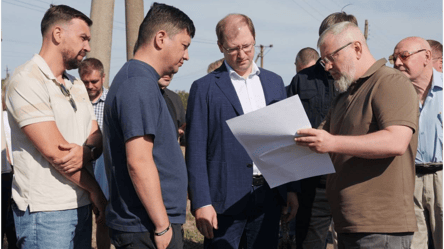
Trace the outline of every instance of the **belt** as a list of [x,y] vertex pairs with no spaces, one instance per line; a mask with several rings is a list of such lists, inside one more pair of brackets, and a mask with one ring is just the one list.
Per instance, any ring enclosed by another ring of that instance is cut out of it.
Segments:
[[265,180],[263,176],[261,175],[253,175],[252,187],[253,186],[260,186],[264,184],[265,182]]
[[443,165],[442,162],[437,162],[439,163],[421,163],[415,164],[416,172],[418,174],[427,174],[434,173],[443,169]]

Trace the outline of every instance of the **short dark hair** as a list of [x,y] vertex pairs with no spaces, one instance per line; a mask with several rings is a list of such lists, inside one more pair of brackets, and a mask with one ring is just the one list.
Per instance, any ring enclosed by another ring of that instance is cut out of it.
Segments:
[[86,22],[89,27],[93,23],[91,19],[81,12],[71,7],[64,5],[53,5],[51,4],[49,9],[46,12],[41,22],[41,32],[43,37],[52,25],[61,22],[69,22],[73,19],[78,18]]
[[92,73],[95,70],[99,71],[101,76],[103,77],[104,75],[104,67],[101,61],[95,58],[87,58],[81,62],[78,69],[79,75],[81,77],[84,75],[88,75]]
[[174,36],[178,33],[185,29],[192,39],[195,34],[195,27],[193,21],[183,12],[177,8],[164,4],[154,2],[140,26],[138,36],[134,49],[134,53],[143,45],[149,42],[159,30],[165,30],[170,37]]
[[248,26],[249,29],[254,39],[255,39],[255,29],[252,20],[247,16],[243,14],[229,14],[217,23],[216,29],[216,33],[217,37],[219,43],[222,44],[224,43],[225,36],[224,35],[225,27],[227,18],[231,16],[236,16],[240,17],[240,21]]
[[432,50],[432,56],[433,58],[434,54],[440,53],[439,54],[441,57],[443,53],[443,45],[439,42],[435,40],[430,40],[430,39],[426,41],[429,43],[429,44]]
[[319,57],[319,53],[314,49],[310,47],[306,47],[306,48],[301,49],[298,53],[296,57],[295,63],[300,63],[300,65],[306,65],[311,61],[317,61],[317,60]]
[[358,22],[355,16],[347,14],[347,13],[342,11],[340,12],[336,12],[331,14],[324,19],[321,24],[319,30],[319,36],[327,29],[331,26],[337,23],[344,22],[349,22],[353,23],[357,26],[358,26]]

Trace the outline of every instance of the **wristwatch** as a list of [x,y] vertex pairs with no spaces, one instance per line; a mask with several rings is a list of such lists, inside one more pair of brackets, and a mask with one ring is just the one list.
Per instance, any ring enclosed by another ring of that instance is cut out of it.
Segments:
[[97,160],[96,159],[94,154],[96,147],[92,145],[84,145],[89,148],[91,152],[91,161]]

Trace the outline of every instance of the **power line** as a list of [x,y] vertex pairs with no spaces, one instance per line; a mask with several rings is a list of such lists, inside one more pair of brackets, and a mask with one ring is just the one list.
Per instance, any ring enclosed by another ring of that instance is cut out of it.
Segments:
[[316,12],[322,17],[324,17],[324,14],[320,13],[316,8],[312,7],[309,3],[304,0],[302,1],[304,2],[311,8]]
[[35,1],[48,4],[52,4],[52,3],[40,0],[33,0]]
[[321,21],[319,19],[314,16],[309,12],[305,9],[299,4],[294,0],[291,0],[297,5],[308,14],[313,17],[316,21]]
[[35,5],[25,2],[18,0],[14,0],[17,2],[25,4],[30,6],[39,8],[44,10],[45,12],[47,9],[37,5]]
[[43,12],[43,11],[36,9],[30,8],[25,6],[14,4],[16,3],[13,3],[3,0],[2,3],[6,3],[20,7],[32,10],[37,11],[41,13]]

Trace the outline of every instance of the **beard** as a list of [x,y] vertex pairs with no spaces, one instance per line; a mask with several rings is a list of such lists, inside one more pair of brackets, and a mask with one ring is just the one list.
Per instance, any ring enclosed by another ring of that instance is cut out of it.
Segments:
[[345,92],[349,89],[350,85],[354,82],[354,76],[356,72],[354,66],[350,66],[349,68],[348,66],[348,72],[344,73],[341,73],[341,75],[339,79],[334,81],[334,85],[337,91],[338,90],[340,94],[341,93]]
[[82,54],[82,58],[87,54],[82,50],[77,54],[74,56],[70,56],[71,52],[67,50],[63,50],[62,53],[62,55],[64,66],[67,69],[65,70],[77,69],[79,66],[81,62],[81,61],[77,60],[77,56]]

